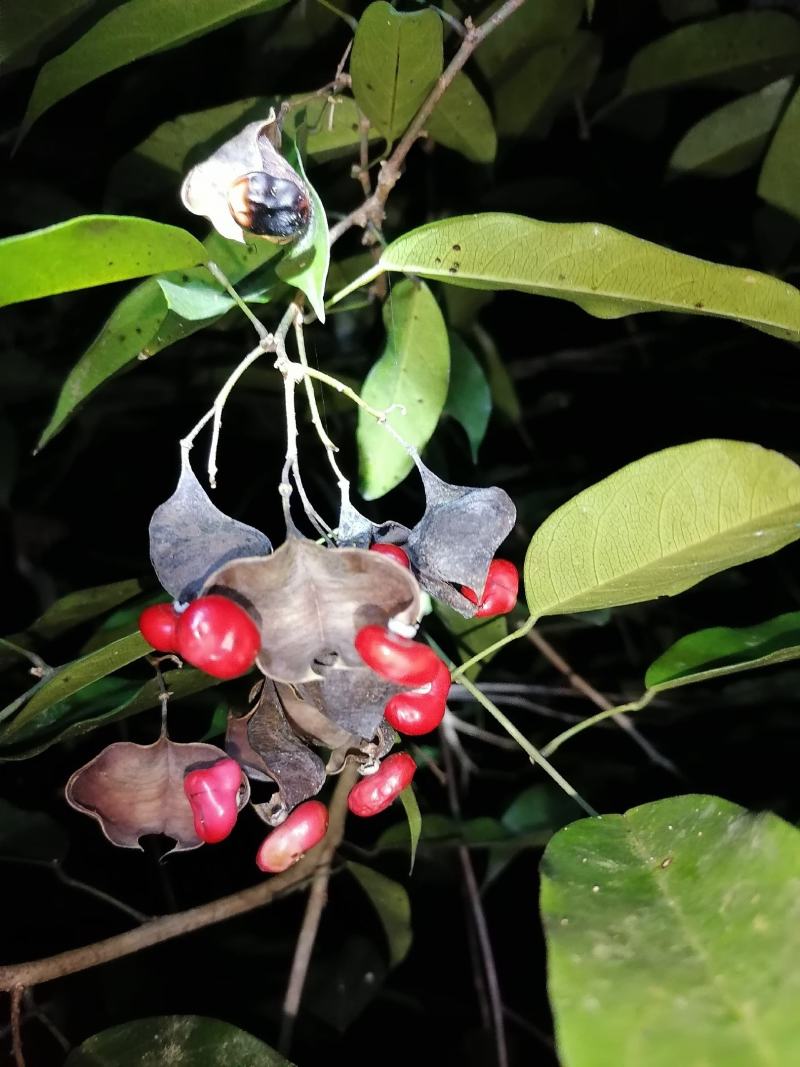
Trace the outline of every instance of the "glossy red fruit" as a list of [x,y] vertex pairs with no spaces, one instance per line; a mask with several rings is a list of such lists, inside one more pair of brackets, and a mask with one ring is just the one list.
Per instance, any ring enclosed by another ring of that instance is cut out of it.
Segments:
[[465,598],[479,605],[474,617],[492,617],[510,612],[516,606],[519,584],[519,577],[516,567],[509,561],[495,558],[490,564],[484,589],[479,600],[475,592],[466,586],[462,586],[461,591]]
[[375,543],[370,546],[369,550],[384,556],[392,560],[405,568],[410,569],[410,564],[408,556],[404,550],[399,546],[387,543]]
[[369,625],[357,632],[354,643],[356,650],[367,665],[383,677],[397,684],[419,686],[426,684],[432,680],[436,674],[440,660],[429,646],[400,636],[378,625]]
[[384,717],[391,726],[400,733],[414,736],[428,733],[438,727],[444,716],[447,698],[451,683],[450,670],[440,661],[435,677],[428,685],[416,690],[395,695],[387,702],[384,712]]
[[185,793],[192,808],[196,833],[205,843],[216,843],[226,838],[234,827],[238,814],[238,796],[242,781],[242,772],[238,762],[226,757],[208,768],[200,768],[185,775],[183,784]]
[[216,678],[229,679],[245,673],[253,666],[261,644],[258,628],[245,610],[229,598],[219,595],[210,595],[196,599],[178,618],[176,629],[176,651],[188,662]]
[[139,618],[139,629],[145,639],[155,650],[163,652],[176,652],[176,627],[178,616],[171,604],[156,604],[144,609]]
[[348,796],[348,808],[352,814],[362,817],[369,817],[377,814],[388,808],[401,792],[412,782],[416,769],[416,765],[412,757],[406,753],[398,753],[384,758],[376,773],[364,778],[353,787]]
[[292,811],[283,823],[267,835],[259,849],[256,858],[257,865],[263,872],[278,873],[287,869],[299,861],[305,853],[321,841],[326,833],[328,825],[328,811],[325,805],[319,801],[310,800],[301,804]]

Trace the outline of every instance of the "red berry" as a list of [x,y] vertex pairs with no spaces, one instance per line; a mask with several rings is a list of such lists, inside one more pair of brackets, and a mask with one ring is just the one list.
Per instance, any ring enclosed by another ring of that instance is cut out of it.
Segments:
[[161,603],[145,608],[139,618],[139,629],[145,639],[155,650],[163,652],[174,652],[176,648],[176,627],[178,616],[171,604]]
[[298,862],[306,852],[322,840],[328,828],[328,811],[325,805],[319,801],[309,800],[296,807],[282,824],[266,836],[257,853],[256,862],[260,870],[271,873],[282,872]]
[[383,677],[397,684],[419,686],[426,684],[433,679],[441,662],[429,646],[403,637],[377,625],[369,625],[357,632],[354,643],[356,650],[367,665]]
[[196,599],[178,618],[176,629],[176,650],[188,662],[216,678],[229,679],[245,673],[252,667],[261,646],[261,640],[258,628],[244,609],[228,598],[220,595],[210,595]]
[[410,569],[410,564],[409,559],[405,551],[400,547],[396,545],[388,543],[375,543],[370,546],[369,550],[382,555],[392,560],[405,568]]
[[228,836],[236,823],[238,812],[238,796],[242,781],[242,772],[238,762],[226,757],[208,768],[200,768],[185,774],[183,787],[192,809],[196,834],[206,843],[217,843]]
[[508,613],[515,607],[518,593],[519,579],[517,569],[509,560],[495,559],[490,563],[484,588],[479,601],[475,591],[465,586],[461,587],[462,596],[479,606],[474,617],[490,617]]
[[408,753],[398,753],[384,758],[376,773],[364,778],[353,787],[348,796],[348,808],[352,814],[363,817],[373,816],[388,808],[397,797],[412,781],[416,768],[413,758]]
[[443,719],[451,682],[450,673],[445,664],[440,661],[437,672],[433,680],[425,687],[405,693],[397,694],[387,702],[384,712],[385,720],[398,732],[409,735],[419,735],[428,733],[437,727]]

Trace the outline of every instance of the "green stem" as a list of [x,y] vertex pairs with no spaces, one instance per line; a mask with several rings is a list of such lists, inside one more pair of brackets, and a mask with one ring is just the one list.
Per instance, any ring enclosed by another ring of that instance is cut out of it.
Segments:
[[536,624],[537,619],[531,615],[519,628],[481,651],[454,669],[450,674],[453,681],[460,680],[463,674],[470,668],[477,663],[492,655],[498,650],[508,644],[528,634]]
[[557,750],[565,742],[586,729],[607,719],[624,713],[638,711],[647,706],[657,694],[657,690],[647,690],[639,700],[626,704],[607,709],[576,724],[560,734],[547,744],[542,751],[543,755],[548,756]]

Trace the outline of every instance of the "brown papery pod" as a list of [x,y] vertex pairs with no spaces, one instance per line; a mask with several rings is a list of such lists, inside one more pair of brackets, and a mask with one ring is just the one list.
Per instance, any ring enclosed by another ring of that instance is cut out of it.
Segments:
[[[140,745],[130,742],[113,743],[71,776],[66,788],[66,799],[73,808],[95,818],[109,842],[120,847],[141,848],[139,841],[145,835],[162,834],[175,839],[174,853],[198,848],[204,842],[196,835],[192,809],[183,787],[184,777],[189,771],[212,766],[227,755],[215,746],[200,742],[187,744],[177,743],[162,735],[153,745]],[[237,802],[238,811],[243,808],[250,796],[249,784],[243,774]]]
[[420,608],[419,586],[411,573],[375,553],[359,549],[326,548],[302,537],[292,536],[269,557],[236,560],[211,575],[203,591],[230,596],[248,610],[261,629],[262,647],[256,662],[266,677],[291,684],[313,681],[322,677],[326,664],[360,668],[364,665],[354,646],[355,634],[366,625],[386,626],[391,618],[404,625],[417,624]]

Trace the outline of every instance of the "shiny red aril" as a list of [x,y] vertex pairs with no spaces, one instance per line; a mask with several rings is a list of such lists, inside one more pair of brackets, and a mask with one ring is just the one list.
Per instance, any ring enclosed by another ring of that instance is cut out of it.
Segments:
[[471,602],[479,605],[474,617],[489,617],[509,613],[516,606],[519,584],[519,577],[516,567],[509,561],[501,559],[493,559],[489,567],[486,582],[480,600],[473,590],[465,586],[461,587],[462,595]]
[[398,753],[384,758],[377,772],[364,778],[353,787],[348,796],[348,808],[352,814],[363,817],[373,816],[388,808],[397,797],[412,781],[416,768],[413,758],[408,753]]
[[440,660],[437,671],[432,681],[420,689],[397,694],[387,702],[384,712],[384,717],[389,724],[400,733],[408,735],[419,735],[428,733],[438,727],[444,716],[451,681],[449,669]]
[[299,861],[305,853],[320,842],[326,834],[328,823],[328,811],[325,805],[319,801],[310,800],[301,804],[292,811],[283,823],[266,836],[257,853],[256,862],[260,870],[271,873],[279,873],[289,868]]
[[426,684],[433,679],[441,662],[429,646],[403,637],[377,625],[368,625],[357,632],[354,643],[356,650],[367,665],[383,677],[397,684],[419,686]]
[[145,608],[139,616],[139,629],[145,639],[155,650],[163,652],[174,652],[176,648],[176,628],[178,616],[171,604],[160,603]]
[[229,758],[224,758],[211,766],[197,769],[186,774],[183,781],[184,790],[192,809],[196,834],[206,843],[216,843],[226,838],[234,827],[238,814],[238,796],[242,781],[242,772],[238,762]]
[[248,671],[253,665],[261,645],[260,635],[257,627],[245,610],[227,597],[214,594],[196,599],[178,618],[176,629],[176,651],[188,662],[208,674],[221,679],[234,678]]
[[410,569],[410,564],[408,556],[404,550],[399,546],[388,543],[373,543],[368,550],[384,556],[392,560],[405,568]]

